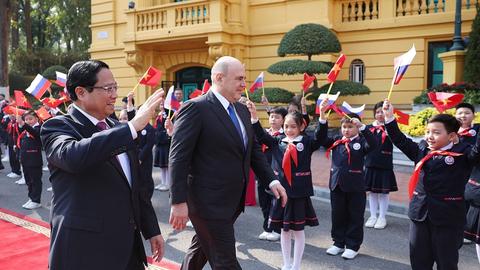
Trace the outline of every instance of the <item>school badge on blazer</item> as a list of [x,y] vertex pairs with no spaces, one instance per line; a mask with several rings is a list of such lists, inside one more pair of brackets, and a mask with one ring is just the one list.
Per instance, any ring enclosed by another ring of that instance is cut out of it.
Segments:
[[446,156],[445,159],[445,163],[448,165],[453,165],[455,161],[454,158],[455,157],[450,156]]
[[355,150],[359,150],[361,147],[360,143],[354,143],[353,146],[354,151]]

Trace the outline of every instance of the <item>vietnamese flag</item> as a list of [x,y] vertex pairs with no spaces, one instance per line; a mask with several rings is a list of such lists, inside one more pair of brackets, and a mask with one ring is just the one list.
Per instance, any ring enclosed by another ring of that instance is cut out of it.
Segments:
[[202,90],[196,89],[189,95],[190,100],[191,99],[192,99],[202,95],[203,94]]
[[43,104],[51,108],[56,108],[63,103],[63,100],[61,99],[57,99],[50,97],[49,98],[45,98],[41,100]]
[[11,105],[10,105],[3,107],[3,112],[7,114],[16,115],[23,115],[26,111],[26,110],[15,107]]
[[462,102],[464,95],[459,93],[436,92],[430,92],[429,91],[428,96],[430,100],[439,112],[441,113],[446,110],[455,106]]
[[394,115],[397,122],[404,125],[409,125],[409,121],[410,115],[399,110],[395,109],[394,110]]
[[141,79],[139,83],[145,85],[152,86],[156,86],[161,78],[162,72],[151,66],[150,66],[147,71]]
[[304,73],[304,81],[302,85],[302,90],[306,92],[311,85],[313,83],[316,78],[314,75],[311,76],[306,73]]
[[330,84],[331,83],[335,82],[338,75],[346,59],[345,55],[343,54],[341,54],[334,65],[330,71],[327,76],[327,80]]
[[43,121],[45,121],[52,117],[52,115],[44,108],[46,107],[41,107],[37,110],[35,110],[36,113],[39,118]]
[[209,83],[208,79],[205,79],[202,89],[202,94],[206,94],[209,90],[211,87],[210,83]]
[[71,101],[69,94],[63,91],[59,93],[60,95],[59,101],[60,99],[63,102],[67,102]]
[[14,90],[15,101],[16,101],[17,106],[27,108],[32,108],[31,103],[30,105],[27,99],[24,95],[21,90]]

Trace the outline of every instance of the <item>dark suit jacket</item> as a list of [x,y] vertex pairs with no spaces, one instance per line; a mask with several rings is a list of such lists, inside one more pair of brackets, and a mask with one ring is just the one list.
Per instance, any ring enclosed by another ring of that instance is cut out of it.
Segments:
[[40,130],[41,126],[39,125],[32,127],[26,124],[21,128],[19,128],[20,138],[20,159],[22,166],[27,167],[35,167],[43,165],[42,156],[42,146],[40,138]]
[[[465,219],[465,209],[464,192],[467,181],[473,165],[478,164],[480,157],[479,147],[480,143],[478,139],[476,143],[473,147],[465,143],[459,143],[454,145],[449,151],[464,154],[458,157],[450,156],[447,161],[445,156],[437,156],[426,161],[422,168],[414,194],[409,206],[409,218],[415,221],[423,221],[428,218],[435,226],[463,226]],[[396,121],[386,124],[385,126],[392,141],[408,158],[417,163],[430,152],[428,145],[424,140],[417,144],[403,134],[399,129]]]
[[267,162],[255,137],[250,120],[250,113],[246,107],[238,102],[234,104],[240,120],[244,124],[248,142],[245,149],[234,125],[227,112],[211,90],[206,95],[190,100],[183,105],[176,118],[170,151],[170,171],[172,179],[171,196],[173,204],[188,202],[189,213],[208,219],[230,219],[244,209],[244,197],[250,166],[261,181],[269,182],[276,178]]
[[[145,187],[139,175],[139,165],[136,145],[133,139],[128,125],[107,119],[110,129],[101,132],[80,112],[72,107],[68,114],[50,119],[42,126],[41,137],[47,157],[51,174],[50,179],[53,189],[51,220],[52,230],[50,252],[50,269],[82,270],[87,269],[125,269],[131,254],[135,235],[139,229],[146,239],[160,234],[157,219],[149,198],[143,196]],[[126,152],[129,158],[132,177],[132,186],[131,188],[115,155]],[[139,248],[139,254],[145,259],[144,248]]]
[[[350,164],[348,161],[348,151],[343,143],[332,149],[331,157],[332,161],[329,186],[332,191],[338,186],[343,192],[364,192],[365,190],[364,164],[365,156],[376,148],[377,146],[374,136],[367,128],[360,132],[358,137],[354,139],[349,143],[350,155]],[[328,137],[328,122],[325,124],[319,124],[320,131],[316,135],[323,146],[327,149],[333,145],[335,141],[342,138],[342,136],[337,136],[333,138]]]

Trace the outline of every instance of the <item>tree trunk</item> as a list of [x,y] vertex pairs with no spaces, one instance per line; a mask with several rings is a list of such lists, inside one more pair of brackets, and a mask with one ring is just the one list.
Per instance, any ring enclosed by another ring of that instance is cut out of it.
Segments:
[[32,25],[31,14],[31,1],[29,0],[25,0],[24,3],[24,17],[25,15],[24,25],[26,41],[26,47],[28,52],[31,52],[33,47]]
[[9,43],[10,9],[10,0],[0,0],[0,88],[8,87],[8,53]]
[[11,46],[12,52],[19,48],[19,5],[18,0],[15,0],[11,1],[11,14],[12,18],[11,33]]

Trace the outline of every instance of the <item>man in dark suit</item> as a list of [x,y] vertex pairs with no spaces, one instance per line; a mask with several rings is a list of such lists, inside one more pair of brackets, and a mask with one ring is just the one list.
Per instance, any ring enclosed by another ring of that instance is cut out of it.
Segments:
[[286,203],[286,193],[268,164],[254,135],[248,109],[238,102],[245,88],[245,70],[243,64],[235,58],[226,56],[218,59],[212,68],[212,89],[205,95],[187,102],[182,106],[176,118],[170,151],[170,169],[172,182],[171,193],[172,203],[170,221],[174,229],[182,230],[190,217],[196,232],[181,269],[202,269],[208,260],[213,270],[226,269],[241,269],[236,257],[234,230],[233,224],[244,208],[245,192],[250,166],[261,181],[266,181],[277,198],[282,197],[283,203]]
[[99,60],[77,62],[70,68],[67,78],[67,89],[73,103],[66,116],[58,116],[46,122],[41,129],[41,139],[45,149],[51,174],[50,179],[53,189],[53,196],[51,214],[51,241],[49,263],[50,269],[81,270],[112,269],[143,270],[147,262],[140,234],[150,241],[154,260],[160,261],[164,251],[164,241],[161,235],[156,216],[149,197],[145,196],[145,184],[140,176],[136,143],[137,131],[142,130],[153,116],[164,91],[157,91],[145,102],[134,118],[126,124],[121,124],[107,117],[113,113],[118,88],[112,73],[107,65]]

